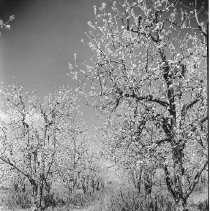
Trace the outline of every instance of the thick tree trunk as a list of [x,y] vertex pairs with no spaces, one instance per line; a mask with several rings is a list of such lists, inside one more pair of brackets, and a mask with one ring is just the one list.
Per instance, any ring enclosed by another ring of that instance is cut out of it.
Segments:
[[33,203],[34,205],[37,201],[38,191],[38,185],[34,179],[30,178],[29,177],[29,181],[32,187],[32,197]]
[[172,150],[173,154],[173,163],[174,161],[173,170],[173,178],[174,194],[174,198],[176,203],[177,211],[187,211],[187,203],[185,185],[186,187],[185,180],[185,170],[183,166],[183,146],[181,142],[181,140],[179,140],[177,144],[177,141],[173,146]]
[[33,194],[32,192],[33,197],[32,195],[33,199],[33,203],[38,211],[40,210],[44,210],[43,197],[43,190],[44,186],[43,185],[43,181],[39,184],[37,184],[35,180],[31,179],[30,178],[30,182],[33,188]]

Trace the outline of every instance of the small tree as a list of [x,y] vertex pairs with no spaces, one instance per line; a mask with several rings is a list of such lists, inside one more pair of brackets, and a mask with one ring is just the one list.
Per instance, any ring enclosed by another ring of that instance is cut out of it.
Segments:
[[76,120],[79,113],[78,112],[75,102],[76,99],[70,91],[63,88],[57,92],[46,97],[42,100],[38,99],[34,94],[30,95],[19,85],[14,85],[7,87],[3,87],[1,93],[2,103],[2,114],[0,130],[0,159],[3,164],[10,166],[12,170],[17,172],[27,179],[32,189],[32,193],[33,199],[42,210],[45,207],[44,200],[46,196],[50,194],[51,187],[53,179],[57,170],[56,159],[62,157],[61,144],[69,139],[69,128],[71,128],[73,134],[76,127]]
[[[79,79],[82,85],[81,90],[90,97],[92,103],[108,120],[113,129],[115,148],[125,152],[136,151],[133,155],[141,154],[145,159],[149,161],[144,155],[155,155],[161,161],[160,166],[164,171],[167,188],[176,202],[177,210],[187,210],[187,200],[198,182],[201,175],[208,165],[207,150],[207,122],[208,118],[207,111],[207,64],[208,24],[205,7],[196,0],[186,5],[178,1],[171,1],[167,0],[153,1],[137,0],[131,1],[127,0],[123,2],[111,1],[108,9],[104,2],[98,11],[94,6],[95,22],[88,22],[91,29],[87,34],[89,46],[94,55],[89,64],[83,62],[82,67],[78,67],[75,54],[75,65],[70,65],[70,72],[75,79]],[[118,126],[112,123],[117,120]]]
[[80,187],[82,175],[84,172],[86,167],[87,151],[87,147],[85,143],[84,133],[85,132],[81,130],[80,126],[76,129],[75,127],[74,129],[74,134],[71,134],[73,133],[69,131],[68,136],[71,137],[71,143],[70,141],[64,142],[62,143],[62,147],[60,148],[61,152],[64,155],[57,161],[59,168],[59,177],[61,178],[65,185],[68,190],[69,201],[74,193],[75,189],[77,189]]

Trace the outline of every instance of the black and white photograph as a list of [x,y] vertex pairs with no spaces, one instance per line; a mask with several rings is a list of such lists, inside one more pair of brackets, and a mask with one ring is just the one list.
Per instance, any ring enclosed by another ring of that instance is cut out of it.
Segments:
[[0,0],[0,211],[209,211],[209,51],[209,7],[208,0]]

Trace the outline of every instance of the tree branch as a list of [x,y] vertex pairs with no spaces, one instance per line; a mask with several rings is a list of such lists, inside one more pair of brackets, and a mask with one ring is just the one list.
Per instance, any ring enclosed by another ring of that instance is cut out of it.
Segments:
[[29,178],[29,175],[24,172],[12,163],[11,162],[9,159],[6,159],[2,157],[0,157],[0,161],[1,160],[5,163],[9,165],[15,169],[23,175],[28,178]]
[[184,117],[189,109],[191,109],[198,101],[199,103],[200,98],[196,98],[196,99],[187,104],[185,104],[182,108],[181,113],[182,117]]
[[[199,121],[200,126],[201,125],[208,120],[208,116],[205,117]],[[189,130],[193,132],[197,129],[197,126],[191,126],[193,127]]]
[[115,101],[115,105],[113,109],[112,109],[113,111],[119,106],[120,102],[123,97],[132,98],[136,100],[138,102],[145,100],[150,102],[154,102],[157,103],[162,106],[168,110],[169,104],[168,102],[161,100],[157,98],[155,98],[151,95],[143,96],[138,96],[132,88],[131,89],[132,93],[131,94],[129,93],[124,93],[120,88],[116,86],[116,92],[119,96],[117,97]]
[[203,24],[199,22],[197,9],[194,10],[195,17],[198,27],[207,40],[208,40],[208,30],[207,32],[204,28],[204,25]]
[[172,179],[171,181],[170,174],[166,165],[164,165],[165,179],[167,187],[169,191],[172,195],[174,198],[175,200],[176,198],[176,192],[174,191],[172,185],[173,187]]
[[135,98],[139,103],[139,101],[146,100],[150,102],[155,102],[162,106],[166,108],[169,106],[169,103],[165,101],[163,101],[157,98],[155,98],[151,95],[145,96],[138,96],[133,90],[133,93],[131,94],[126,93],[124,96],[130,98],[128,97]]
[[204,171],[208,164],[208,160],[207,160],[199,172],[197,172],[197,173],[194,178],[194,179],[189,188],[186,195],[186,200],[188,198],[194,189],[199,180],[200,177],[203,171]]
[[168,118],[164,117],[161,118],[162,122],[162,125],[161,125],[166,135],[169,137],[171,136],[171,126],[168,122]]

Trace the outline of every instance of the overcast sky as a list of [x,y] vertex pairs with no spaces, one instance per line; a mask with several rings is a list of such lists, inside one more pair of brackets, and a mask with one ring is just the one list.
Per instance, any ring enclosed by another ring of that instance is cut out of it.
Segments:
[[[7,20],[9,16],[14,14],[16,18],[11,24],[11,30],[3,32],[0,38],[0,82],[11,82],[15,80],[22,85],[28,90],[38,90],[40,96],[45,95],[63,85],[68,85],[74,88],[76,84],[66,75],[68,71],[68,62],[73,61],[73,54],[76,52],[82,60],[88,59],[90,54],[89,49],[82,44],[80,40],[85,37],[84,32],[88,30],[87,22],[93,18],[93,5],[102,1],[98,0],[0,0],[0,19]],[[86,118],[90,123],[94,122],[95,116],[88,108],[85,108]]]

